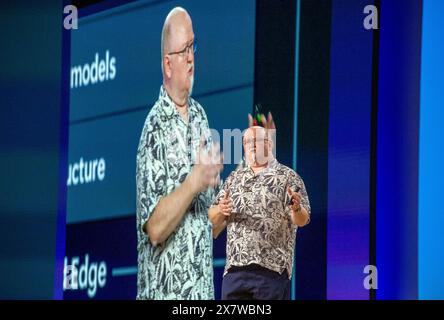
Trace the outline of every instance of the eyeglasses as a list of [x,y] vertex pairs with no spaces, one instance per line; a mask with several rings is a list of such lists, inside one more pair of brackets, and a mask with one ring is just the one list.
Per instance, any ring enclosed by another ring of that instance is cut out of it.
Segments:
[[183,49],[179,51],[175,52],[171,52],[167,54],[170,55],[172,55],[177,54],[182,57],[188,56],[191,50],[192,50],[193,53],[195,53],[197,49],[196,39],[194,39],[192,43],[187,46]]
[[244,140],[244,145],[248,147],[251,147],[255,145],[255,144],[264,143],[269,141],[269,139],[265,138],[261,138],[257,139],[252,139]]

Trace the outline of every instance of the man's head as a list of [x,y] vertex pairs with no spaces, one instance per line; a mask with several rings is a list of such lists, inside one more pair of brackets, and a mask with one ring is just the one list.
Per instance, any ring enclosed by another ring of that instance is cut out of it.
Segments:
[[273,158],[272,151],[272,141],[266,128],[258,126],[252,126],[247,129],[244,134],[243,139],[243,145],[245,154],[245,158],[248,165],[252,167],[259,167],[267,165],[269,161]]
[[191,95],[194,79],[194,34],[191,19],[187,11],[179,7],[172,9],[166,18],[164,24],[162,31],[161,42],[162,69],[163,77],[163,83],[169,94],[176,99],[175,103],[180,103],[187,100],[188,96]]

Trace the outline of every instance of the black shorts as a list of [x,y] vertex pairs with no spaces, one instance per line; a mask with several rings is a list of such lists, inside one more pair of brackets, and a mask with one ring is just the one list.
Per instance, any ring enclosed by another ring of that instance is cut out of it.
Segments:
[[230,268],[227,274],[223,277],[222,286],[222,300],[290,300],[290,280],[286,269],[281,275],[278,272],[272,271],[259,265],[252,264],[244,267],[234,267]]

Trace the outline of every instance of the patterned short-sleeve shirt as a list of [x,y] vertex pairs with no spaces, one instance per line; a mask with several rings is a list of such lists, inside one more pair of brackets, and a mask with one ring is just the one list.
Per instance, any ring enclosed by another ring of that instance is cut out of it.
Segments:
[[193,201],[178,227],[165,242],[153,247],[143,228],[161,198],[169,194],[182,183],[190,172],[196,156],[202,135],[209,147],[212,142],[205,111],[195,100],[189,98],[188,123],[183,120],[163,86],[160,90],[159,98],[148,114],[141,135],[137,153],[136,179],[137,193],[136,206],[137,210],[138,260],[138,278],[137,299],[214,299],[212,252],[212,228],[208,218],[208,209],[214,199],[216,191],[210,188],[198,195]]
[[310,215],[311,211],[308,197],[303,180],[296,172],[273,159],[265,169],[256,175],[249,166],[240,167],[231,173],[223,185],[216,198],[215,205],[224,197],[227,191],[233,204],[233,212],[227,221],[227,238],[225,275],[232,266],[246,266],[252,264],[257,264],[274,271],[281,273],[287,270],[290,278],[292,270],[297,226],[293,225],[291,219],[290,198],[287,193],[287,186],[294,191],[298,190],[301,195],[301,204]]

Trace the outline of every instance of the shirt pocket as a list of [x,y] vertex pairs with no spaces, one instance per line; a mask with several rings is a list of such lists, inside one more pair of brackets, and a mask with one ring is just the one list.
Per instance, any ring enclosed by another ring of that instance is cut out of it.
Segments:
[[282,191],[278,189],[265,188],[261,193],[261,204],[268,217],[269,216],[275,216],[277,215],[282,216],[285,211],[285,196]]

